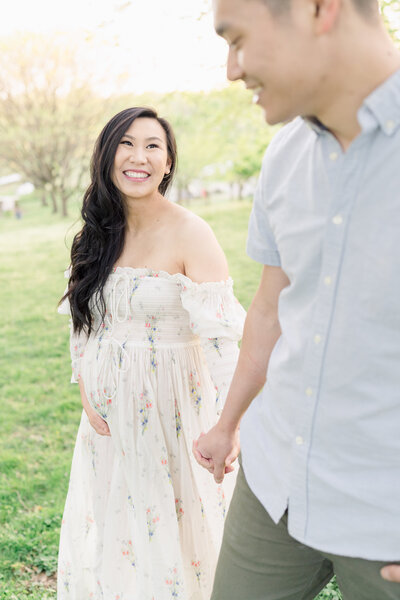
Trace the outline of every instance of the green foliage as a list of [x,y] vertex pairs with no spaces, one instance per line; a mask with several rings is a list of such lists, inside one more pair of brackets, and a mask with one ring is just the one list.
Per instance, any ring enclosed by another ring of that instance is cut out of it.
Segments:
[[400,26],[400,2],[397,0],[379,0],[380,7],[382,12],[385,24],[388,31],[397,47],[400,47],[400,34],[399,30]]
[[178,190],[185,191],[193,180],[201,181],[205,187],[209,181],[222,181],[230,183],[236,182],[242,184],[258,174],[263,154],[276,129],[266,125],[261,109],[252,105],[250,92],[245,90],[241,84],[233,84],[226,88],[209,92],[176,92],[164,95],[158,94],[145,94],[138,96],[125,96],[115,100],[114,107],[119,110],[128,106],[139,105],[150,105],[171,122],[178,141],[178,171],[176,179]]
[[[59,528],[67,489],[71,459],[81,411],[77,388],[69,384],[68,329],[66,319],[56,314],[56,306],[64,288],[63,270],[68,265],[68,247],[77,225],[70,226],[51,215],[49,208],[38,211],[39,203],[34,198],[22,204],[24,215],[21,221],[11,218],[0,218],[0,252],[3,260],[0,274],[0,313],[5,316],[0,323],[0,398],[2,413],[0,426],[0,600],[52,600],[56,598],[54,575],[56,568]],[[227,254],[238,298],[247,309],[256,290],[260,274],[260,266],[245,256],[246,231],[250,208],[249,202],[236,203],[219,203],[212,206],[198,206],[196,211],[211,224]],[[332,583],[324,592],[319,600],[340,600],[335,587]]]
[[[262,112],[251,104],[251,95],[238,83],[223,89],[210,92],[176,92],[164,95],[153,93],[138,95],[115,96],[106,100],[95,92],[98,85],[81,46],[61,35],[47,37],[33,34],[19,34],[14,36],[0,39],[0,171],[19,173],[42,193],[43,203],[51,202],[54,211],[62,210],[66,214],[70,198],[82,190],[88,181],[88,165],[94,141],[107,120],[120,109],[130,106],[144,104],[153,106],[171,121],[178,139],[179,161],[177,184],[179,199],[184,201],[190,183],[195,181],[205,187],[212,182],[225,182],[236,185],[239,193],[244,183],[257,175],[263,153],[275,130],[265,124]],[[379,0],[386,26],[396,45],[400,46],[400,2],[396,0]],[[115,8],[122,11],[130,2],[124,2]]]
[[26,35],[0,40],[0,120],[0,159],[10,171],[22,174],[25,179],[32,182],[57,212],[61,202],[63,213],[67,214],[67,203],[71,196],[81,191],[88,181],[89,161],[95,139],[108,119],[121,109],[136,105],[150,105],[171,121],[178,141],[179,165],[176,182],[180,200],[193,180],[200,181],[204,187],[209,180],[243,183],[258,173],[262,156],[274,130],[266,126],[261,111],[251,105],[251,95],[238,84],[208,93],[198,92],[176,92],[168,94],[148,94],[110,98],[106,101],[96,96],[91,83],[80,74],[77,66],[78,54],[63,47],[62,40],[43,39],[39,36]]

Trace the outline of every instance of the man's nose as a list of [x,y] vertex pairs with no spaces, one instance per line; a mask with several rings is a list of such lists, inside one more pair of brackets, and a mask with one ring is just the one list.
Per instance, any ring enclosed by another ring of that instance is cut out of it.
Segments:
[[243,79],[243,74],[244,76],[243,70],[241,66],[238,61],[237,53],[235,50],[229,49],[227,64],[227,78],[231,81],[235,81],[239,79]]

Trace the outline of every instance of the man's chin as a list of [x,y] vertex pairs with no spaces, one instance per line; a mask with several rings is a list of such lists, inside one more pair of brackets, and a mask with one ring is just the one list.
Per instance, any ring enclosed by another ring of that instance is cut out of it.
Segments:
[[261,106],[262,110],[263,110],[264,118],[267,124],[272,126],[277,124],[283,122],[283,119],[282,119],[277,115],[272,112],[274,111],[269,110],[265,107]]
[[279,124],[284,124],[288,123],[298,116],[297,114],[284,113],[281,111],[274,111],[270,108],[260,105],[261,109],[263,110],[264,118],[267,124],[272,126]]

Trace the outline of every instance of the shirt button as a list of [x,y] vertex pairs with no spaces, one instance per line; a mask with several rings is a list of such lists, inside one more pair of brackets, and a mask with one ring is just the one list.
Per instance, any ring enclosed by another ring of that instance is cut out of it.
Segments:
[[322,339],[321,335],[317,334],[314,336],[314,340],[315,344],[319,344],[320,343]]
[[331,152],[329,155],[330,160],[332,161],[336,161],[338,157],[338,153],[336,152]]
[[386,122],[386,126],[387,132],[391,133],[394,130],[395,124],[393,120],[389,120]]
[[297,446],[298,445],[302,445],[304,444],[304,440],[301,436],[297,436],[295,441],[296,441]]
[[306,388],[305,392],[307,396],[310,396],[308,397],[312,396],[313,392],[312,388],[311,387],[307,387],[309,388]]
[[340,215],[335,215],[332,220],[333,224],[338,225],[342,224],[343,222],[343,217]]
[[331,285],[332,282],[332,278],[330,276],[326,276],[324,279],[324,284],[327,286]]

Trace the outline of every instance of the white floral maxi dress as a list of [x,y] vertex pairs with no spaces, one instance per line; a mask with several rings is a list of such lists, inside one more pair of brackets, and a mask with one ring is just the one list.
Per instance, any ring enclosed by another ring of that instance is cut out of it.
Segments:
[[[70,481],[61,531],[58,576],[58,600],[209,600],[226,511],[233,489],[235,476],[226,477],[223,485],[217,486],[209,472],[199,466],[192,455],[192,441],[215,424],[224,401],[236,363],[245,313],[233,294],[232,281],[196,284],[184,275],[117,267],[111,274],[105,286],[106,314],[103,324],[94,310],[95,332],[89,336],[71,334],[72,381],[82,378],[89,401],[109,425],[111,437],[99,436],[92,427],[83,411],[73,458]],[[69,313],[68,301],[58,311]]]

